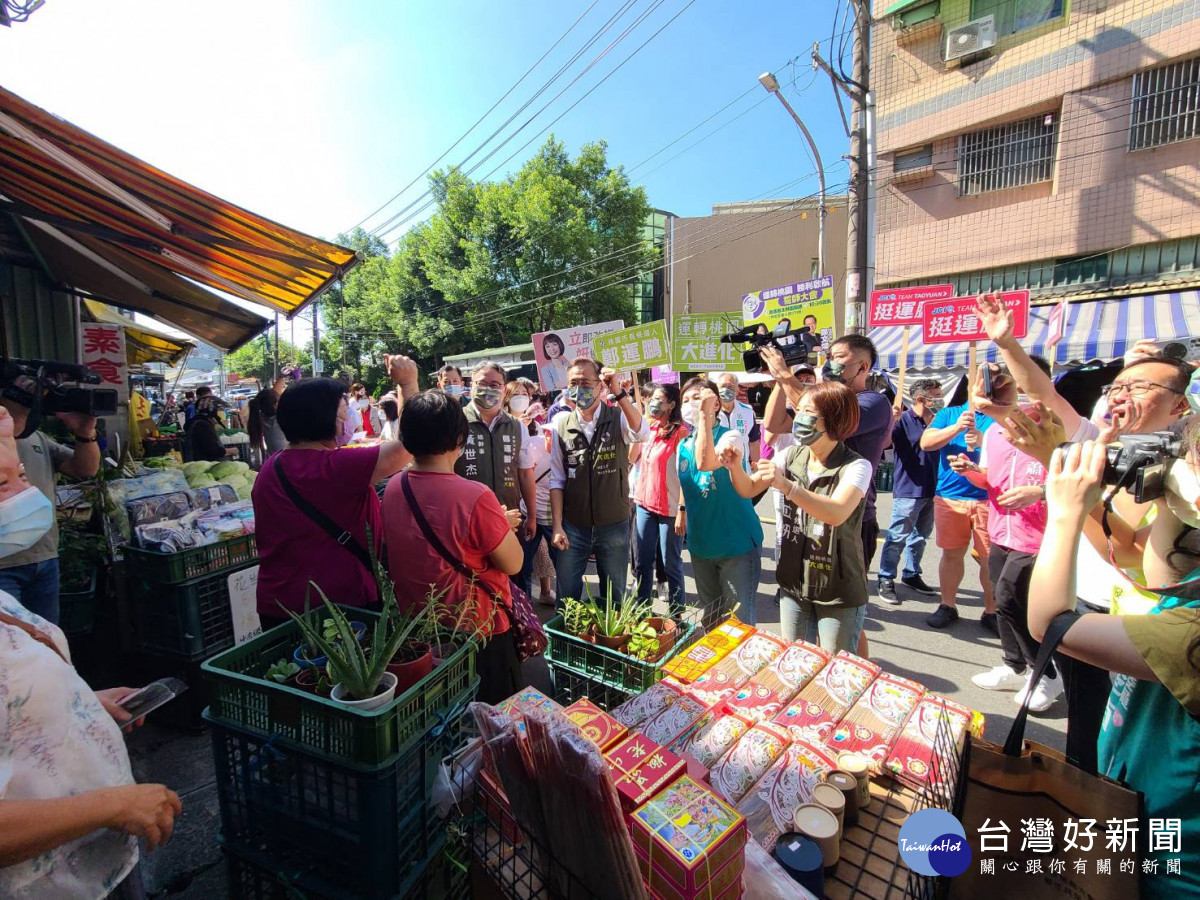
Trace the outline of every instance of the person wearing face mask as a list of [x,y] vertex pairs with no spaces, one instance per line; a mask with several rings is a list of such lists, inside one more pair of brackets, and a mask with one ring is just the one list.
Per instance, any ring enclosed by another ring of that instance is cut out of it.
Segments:
[[[558,414],[553,421],[550,486],[554,545],[559,552],[557,602],[583,598],[583,577],[589,556],[595,551],[601,597],[621,601],[626,586],[629,552],[629,445],[649,438],[648,424],[612,370],[605,369],[588,357],[575,358],[568,369],[567,395],[575,409]],[[602,392],[612,399],[612,404],[600,402]]]
[[895,455],[895,474],[892,521],[885,534],[878,575],[878,596],[887,604],[900,605],[894,584],[902,550],[905,554],[905,565],[902,583],[923,594],[937,594],[937,590],[926,584],[921,576],[921,563],[925,543],[934,527],[933,499],[936,491],[938,472],[938,457],[921,449],[920,438],[943,405],[941,385],[934,379],[921,379],[912,384],[913,406],[899,417],[892,430],[892,445]]
[[[1076,609],[1078,557],[1082,531],[1102,497],[1107,447],[1091,441],[1052,451],[1046,485],[1049,520],[1032,574],[1028,623],[1035,640],[1045,640],[1050,629],[1073,620],[1058,647],[1058,656],[1113,674],[1093,756],[1093,771],[1124,783],[1142,794],[1145,820],[1178,820],[1182,837],[1176,846],[1144,846],[1147,865],[1141,869],[1140,896],[1152,900],[1200,895],[1200,848],[1186,837],[1200,829],[1200,795],[1196,790],[1196,760],[1200,758],[1200,551],[1200,419],[1192,415],[1181,431],[1185,457],[1168,463],[1164,496],[1152,502],[1156,510],[1152,524],[1137,529],[1133,540],[1141,550],[1142,589],[1157,599],[1146,614],[1081,613]],[[1179,873],[1172,873],[1167,861],[1178,860]]]
[[[256,606],[265,628],[287,618],[280,606],[297,613],[304,611],[310,580],[341,605],[372,606],[378,602],[376,583],[369,559],[366,530],[369,524],[377,545],[382,541],[379,498],[373,486],[404,468],[412,458],[402,442],[388,442],[369,447],[338,449],[349,413],[342,384],[334,379],[316,378],[302,380],[286,390],[279,401],[276,418],[289,443],[259,473],[252,490],[260,564]],[[383,358],[403,404],[418,393],[416,365],[410,358],[397,355]]]
[[356,421],[360,424],[360,428],[368,438],[373,437],[376,433],[372,419],[372,405],[365,388],[361,383],[356,382],[351,386],[350,397],[350,403],[352,408],[357,411]]
[[867,575],[861,540],[861,518],[865,515],[864,498],[872,478],[871,465],[848,447],[845,439],[857,429],[862,411],[851,389],[835,380],[818,384],[805,391],[797,404],[793,433],[796,444],[770,461],[760,461],[755,478],[764,486],[771,486],[783,493],[786,501],[777,578],[780,589],[780,629],[785,640],[806,640],[830,651],[857,651],[867,607]]
[[463,376],[459,368],[447,362],[436,374],[437,388],[458,399],[463,407],[470,403],[469,391],[464,384]]
[[653,598],[657,555],[661,552],[668,588],[669,608],[673,616],[682,611],[684,603],[684,575],[682,559],[682,536],[676,532],[675,523],[680,504],[680,488],[677,459],[678,447],[688,435],[681,418],[679,388],[671,384],[649,386],[646,413],[650,423],[649,440],[631,447],[631,457],[639,469],[634,491],[637,549],[635,571],[638,601],[645,602]]
[[233,447],[226,447],[220,440],[216,430],[224,426],[221,420],[220,403],[216,397],[206,396],[196,402],[196,414],[184,437],[182,454],[185,461],[218,461],[237,456],[237,449]]
[[744,396],[745,390],[739,383],[737,374],[732,372],[710,373],[710,378],[717,386],[721,409],[720,417],[722,426],[736,431],[747,439],[750,450],[750,466],[755,465],[760,457],[761,428],[756,420],[753,408],[738,395]]
[[743,436],[720,424],[715,383],[695,377],[685,384],[682,394],[682,418],[693,431],[680,445],[677,454],[681,496],[676,522],[676,533],[687,537],[703,625],[710,628],[736,608],[739,619],[751,625],[757,622],[757,594],[761,571],[762,528],[751,499],[763,489],[751,476],[747,465],[748,448]]
[[544,406],[536,401],[537,387],[530,379],[522,377],[508,383],[504,396],[504,408],[523,428],[520,461],[520,475],[532,479],[535,498],[532,507],[524,497],[522,512],[526,516],[525,527],[517,533],[522,541],[524,556],[522,571],[515,580],[520,589],[531,595],[534,574],[539,568],[540,590],[539,602],[553,603],[553,589],[551,582],[554,572],[553,562],[557,557],[557,551],[552,545],[552,522],[550,514],[549,483],[550,457],[549,441],[543,431]]
[[444,593],[439,601],[453,608],[469,602],[471,613],[468,628],[477,628],[490,639],[477,656],[480,701],[497,704],[524,685],[512,625],[512,578],[522,570],[523,551],[505,509],[488,486],[456,475],[457,462],[468,444],[470,429],[464,410],[443,391],[430,390],[406,402],[401,418],[401,434],[414,459],[411,467],[389,483],[383,498],[383,520],[390,573],[403,611],[423,605],[432,591]]
[[[455,471],[461,477],[483,484],[491,490],[507,513],[514,530],[521,526],[521,507],[523,502],[526,509],[535,509],[535,489],[532,463],[527,450],[522,450],[526,428],[502,408],[506,384],[506,372],[500,365],[489,360],[478,363],[472,371],[471,402],[464,408],[469,430],[467,441],[455,465]],[[531,540],[536,534],[536,519],[526,516],[521,534],[523,540]]]

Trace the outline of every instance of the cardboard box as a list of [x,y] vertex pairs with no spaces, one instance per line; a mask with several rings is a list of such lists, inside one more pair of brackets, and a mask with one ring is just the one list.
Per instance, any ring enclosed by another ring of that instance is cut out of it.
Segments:
[[630,821],[633,843],[648,884],[656,895],[674,900],[709,900],[729,896],[731,887],[739,891],[744,862],[746,831],[743,817],[706,787],[684,776],[636,811]]
[[783,711],[787,703],[815,677],[829,662],[831,654],[817,646],[800,641],[788,645],[768,666],[753,677],[727,700],[729,711],[753,724],[770,720]]
[[783,711],[771,720],[776,726],[786,729],[793,740],[804,740],[820,743],[826,740],[851,706],[881,672],[880,666],[845,651],[840,651],[808,685],[796,695]]
[[836,757],[830,754],[824,746],[799,742],[789,746],[766,773],[737,806],[738,811],[746,817],[748,830],[754,839],[770,853],[781,835],[793,830],[793,819],[796,811],[801,805],[812,801],[813,790],[820,782],[823,773],[836,767]]
[[873,774],[882,774],[891,747],[896,740],[904,724],[924,693],[924,686],[914,681],[884,672],[871,683],[838,724],[825,743],[836,753],[847,752],[859,753],[868,759]]
[[628,729],[613,717],[592,703],[585,697],[565,708],[564,714],[570,721],[579,727],[583,734],[603,751],[609,748],[627,734]]
[[641,723],[653,717],[678,700],[682,693],[679,687],[670,681],[664,680],[653,685],[644,692],[634,696],[611,711],[611,715],[620,723],[630,729],[638,727]]
[[686,763],[681,757],[639,734],[635,734],[624,738],[603,755],[621,800],[623,810],[629,815],[686,772]]
[[551,698],[536,689],[530,687],[520,691],[498,705],[499,710],[508,714],[517,722],[520,733],[524,734],[525,729],[522,714],[527,709],[541,708],[554,712],[561,712],[564,708]]
[[659,713],[643,722],[637,730],[643,735],[661,746],[670,746],[691,729],[694,724],[708,712],[710,707],[700,700],[691,696],[683,696]]
[[760,723],[749,730],[710,771],[710,784],[717,793],[732,803],[738,803],[770,768],[791,742],[787,733],[768,723]]
[[694,680],[688,691],[691,695],[699,698],[711,706],[731,696],[756,674],[782,653],[787,644],[776,636],[760,632],[756,632],[737,645],[723,658]]
[[691,683],[756,631],[753,627],[744,625],[732,617],[710,632],[684,652],[670,660],[663,666],[662,671],[684,683]]

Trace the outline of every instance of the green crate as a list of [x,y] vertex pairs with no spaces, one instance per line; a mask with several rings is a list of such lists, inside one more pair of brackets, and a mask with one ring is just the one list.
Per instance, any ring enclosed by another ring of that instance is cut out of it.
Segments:
[[610,711],[632,697],[634,693],[615,688],[565,667],[549,662],[548,666],[553,686],[553,699],[564,707],[572,704],[581,699],[586,698],[605,711]]
[[94,569],[91,574],[89,585],[79,591],[60,591],[60,607],[58,625],[66,635],[82,635],[90,633],[94,624],[98,602],[98,570]]
[[[476,681],[477,645],[468,642],[414,686],[382,708],[364,712],[292,687],[266,681],[261,676],[280,658],[292,659],[293,650],[303,642],[299,625],[289,621],[205,662],[202,668],[213,689],[209,710],[215,718],[262,735],[277,735],[295,743],[353,763],[375,766],[390,758],[416,736],[428,731]],[[350,607],[344,609],[349,619],[374,624],[379,614]],[[307,613],[315,625],[323,618],[321,609]]]
[[662,658],[654,662],[640,661],[620,652],[584,640],[565,631],[562,615],[557,615],[543,626],[549,642],[545,654],[548,660],[605,685],[630,693],[641,693],[663,678],[662,668],[665,663],[700,637],[700,632],[692,621],[677,622],[677,637],[674,647]]
[[190,661],[198,661],[233,646],[234,638],[228,579],[232,569],[176,584],[164,584],[142,577],[128,577],[127,583],[139,649]]
[[123,548],[128,575],[164,584],[175,584],[203,576],[246,566],[258,562],[258,555],[255,534],[240,536],[213,544],[173,553],[168,553],[143,549],[130,545]]

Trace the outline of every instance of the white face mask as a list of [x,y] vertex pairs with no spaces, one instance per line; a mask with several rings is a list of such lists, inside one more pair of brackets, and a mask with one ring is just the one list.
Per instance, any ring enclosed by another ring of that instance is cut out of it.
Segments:
[[32,547],[52,526],[54,521],[54,510],[52,504],[38,488],[32,486],[0,503],[0,560]]
[[1172,514],[1182,522],[1194,528],[1200,528],[1200,511],[1197,507],[1197,503],[1200,499],[1200,476],[1186,459],[1177,459],[1168,466],[1164,484],[1166,489],[1165,500]]
[[527,411],[530,405],[530,398],[526,395],[514,395],[509,402],[510,410],[515,413],[521,414]]
[[700,420],[700,403],[696,400],[683,403],[681,410],[681,416],[684,422],[693,428],[697,427]]

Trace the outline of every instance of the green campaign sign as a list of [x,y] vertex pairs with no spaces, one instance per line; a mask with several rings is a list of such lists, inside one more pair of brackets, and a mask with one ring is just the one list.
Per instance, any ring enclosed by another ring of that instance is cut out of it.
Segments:
[[741,326],[730,325],[731,315],[723,313],[675,315],[672,321],[672,367],[677,371],[744,371],[739,345],[720,342],[721,336]]
[[669,364],[671,360],[670,350],[665,321],[657,320],[644,324],[593,336],[591,345],[595,357],[602,365],[618,371],[626,371]]

